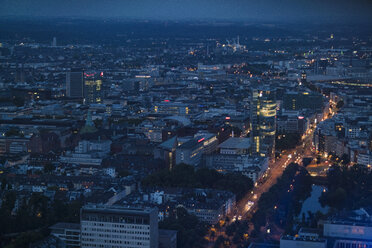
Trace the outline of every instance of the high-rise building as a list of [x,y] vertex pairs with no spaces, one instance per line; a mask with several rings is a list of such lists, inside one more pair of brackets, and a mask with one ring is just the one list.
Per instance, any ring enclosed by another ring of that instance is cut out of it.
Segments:
[[306,84],[307,80],[307,74],[304,70],[303,72],[302,70],[300,83],[302,84]]
[[83,97],[84,87],[84,81],[83,72],[84,71],[75,69],[68,72],[67,71],[66,78],[66,96],[72,98],[81,98]]
[[276,120],[276,102],[275,91],[266,88],[264,89],[253,89],[251,97],[251,133],[252,153],[262,156],[272,156],[274,152],[275,144]]
[[80,216],[81,220],[81,247],[84,248],[100,247],[111,248],[158,248],[158,212],[157,208],[143,208],[139,209],[135,208],[128,208],[120,206],[94,205],[86,205],[81,210]]
[[318,93],[308,92],[288,92],[284,94],[283,99],[283,109],[288,110],[299,110],[308,109],[320,111],[322,109],[323,103],[323,97],[322,95]]
[[100,103],[102,100],[102,84],[103,72],[99,73],[95,72],[85,72],[84,75],[84,103],[88,104],[93,103]]
[[57,45],[57,41],[56,37],[53,37],[52,44],[53,47],[56,47]]

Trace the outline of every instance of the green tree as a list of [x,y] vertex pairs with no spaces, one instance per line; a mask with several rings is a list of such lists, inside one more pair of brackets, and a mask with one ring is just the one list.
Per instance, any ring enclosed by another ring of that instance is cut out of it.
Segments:
[[345,101],[341,100],[337,102],[336,107],[338,109],[342,108],[344,106],[344,102]]
[[47,163],[44,167],[44,173],[45,173],[49,174],[55,170],[55,168],[53,164],[51,163]]

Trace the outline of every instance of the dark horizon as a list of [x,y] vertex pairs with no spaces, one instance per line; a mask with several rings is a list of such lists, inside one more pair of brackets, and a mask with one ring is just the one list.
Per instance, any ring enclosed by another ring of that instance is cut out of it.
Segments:
[[328,0],[323,1],[319,0],[313,1],[299,0],[301,1],[286,0],[282,1],[266,0],[258,2],[250,0],[236,0],[228,1],[218,0],[214,1],[208,0],[203,0],[199,1],[193,0],[188,1],[168,0],[161,1],[145,0],[140,2],[127,0],[121,1],[117,0],[101,1],[96,0],[88,1],[83,0],[69,1],[46,1],[42,0],[30,1],[21,0],[17,1],[0,0],[1,7],[0,14],[0,18],[65,18],[102,19],[106,18],[113,19],[177,21],[232,21],[265,22],[274,22],[285,23],[289,22],[322,23],[326,22],[335,23],[371,23],[372,2],[367,0],[349,1],[344,0],[340,1]]

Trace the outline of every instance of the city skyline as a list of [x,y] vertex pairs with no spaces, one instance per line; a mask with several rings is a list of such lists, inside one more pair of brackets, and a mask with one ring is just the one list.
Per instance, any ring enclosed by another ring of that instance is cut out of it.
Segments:
[[0,247],[9,248],[335,248],[372,247],[372,28],[372,1],[294,0],[189,0],[140,1],[128,0],[51,0],[19,1],[0,0]]

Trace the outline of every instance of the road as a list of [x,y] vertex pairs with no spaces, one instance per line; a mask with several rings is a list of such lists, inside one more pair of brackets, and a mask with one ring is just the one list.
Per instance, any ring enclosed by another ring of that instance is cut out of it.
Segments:
[[[262,193],[266,192],[275,184],[277,180],[282,174],[285,169],[290,163],[294,162],[302,165],[302,159],[306,157],[313,157],[315,152],[312,142],[313,138],[314,130],[316,129],[316,125],[315,125],[305,133],[300,144],[296,148],[283,152],[280,158],[275,161],[272,161],[269,166],[267,176],[263,175],[256,183],[251,193],[246,195],[237,205],[237,210],[235,214],[237,217],[241,216],[241,219],[249,220],[251,216],[257,209],[257,203]],[[323,114],[324,118],[322,121],[331,117],[336,113],[332,111],[329,117],[326,109]],[[252,207],[247,207],[247,204],[249,201],[254,203]],[[235,218],[230,218],[232,221]]]
[[[312,148],[312,140],[313,130],[310,130],[303,139],[300,145],[295,148],[282,153],[282,156],[274,162],[269,165],[267,176],[263,175],[256,183],[254,188],[251,193],[245,196],[237,205],[237,210],[236,214],[238,217],[242,215],[242,219],[248,219],[255,212],[257,207],[257,203],[261,195],[266,192],[275,184],[277,180],[282,174],[285,169],[290,163],[295,162],[301,165],[303,157],[307,157],[312,155],[311,146]],[[253,206],[249,208],[247,206],[248,201],[253,202]]]
[[[281,153],[281,157],[275,161],[271,161],[269,164],[269,167],[266,173],[259,178],[256,182],[253,190],[240,200],[237,204],[235,212],[229,215],[230,223],[225,224],[230,224],[236,220],[246,220],[250,221],[251,218],[257,209],[257,203],[263,193],[268,191],[276,182],[283,172],[288,165],[293,162],[300,164],[302,164],[302,159],[305,157],[314,157],[315,150],[314,150],[312,142],[314,131],[316,129],[316,124],[306,132],[302,138],[301,144],[294,148]],[[325,117],[322,121],[331,117],[336,113],[331,111],[330,117],[325,109],[324,115]],[[224,228],[221,228],[218,232],[216,236],[222,235],[226,237]],[[214,242],[210,242],[208,247],[212,247]],[[232,243],[229,247],[235,247]],[[213,226],[212,230],[216,230]]]
[[[300,145],[295,148],[282,153],[282,156],[274,162],[270,163],[266,176],[265,174],[256,182],[254,187],[252,191],[240,200],[237,204],[235,212],[229,215],[230,223],[226,223],[229,224],[236,220],[250,220],[253,214],[257,209],[257,203],[261,195],[269,190],[271,186],[275,184],[277,180],[282,174],[285,169],[290,163],[295,162],[301,164],[303,157],[311,156],[312,152],[311,150],[312,144],[313,128],[306,135]],[[221,235],[226,237],[224,227],[217,231],[216,237]],[[213,241],[207,246],[209,247],[213,247]],[[232,243],[229,247],[235,247]],[[212,230],[216,230],[213,226]],[[249,202],[251,204],[246,204]]]

